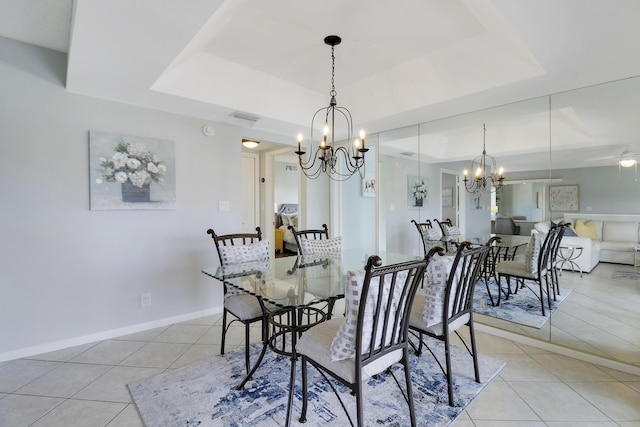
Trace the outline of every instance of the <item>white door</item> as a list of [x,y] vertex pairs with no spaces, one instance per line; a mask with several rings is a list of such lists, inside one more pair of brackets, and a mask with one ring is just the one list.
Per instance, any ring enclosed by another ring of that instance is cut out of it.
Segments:
[[243,153],[242,158],[242,232],[254,232],[259,223],[259,188],[258,184],[259,168],[258,155],[251,153]]

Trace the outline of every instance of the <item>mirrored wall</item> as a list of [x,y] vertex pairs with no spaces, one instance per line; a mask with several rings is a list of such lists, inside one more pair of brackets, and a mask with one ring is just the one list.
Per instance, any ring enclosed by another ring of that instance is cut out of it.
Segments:
[[[640,215],[640,187],[636,167],[620,167],[621,157],[640,157],[640,78],[633,78],[566,92],[381,133],[379,137],[378,169],[380,250],[420,254],[422,249],[417,233],[410,221],[449,217],[468,236],[489,236],[493,219],[502,215],[520,218],[521,234],[528,235],[537,221],[559,220],[566,213],[577,214]],[[478,315],[477,321],[524,335],[640,367],[640,282],[633,273],[634,265],[602,263],[584,276],[566,270],[559,279],[566,298],[549,320],[535,327]],[[486,150],[505,171],[506,185],[497,193],[472,194],[464,190],[462,171],[469,168],[473,159],[482,153],[484,138]],[[578,189],[577,203],[567,212],[550,204],[550,190],[556,186],[570,186]]]

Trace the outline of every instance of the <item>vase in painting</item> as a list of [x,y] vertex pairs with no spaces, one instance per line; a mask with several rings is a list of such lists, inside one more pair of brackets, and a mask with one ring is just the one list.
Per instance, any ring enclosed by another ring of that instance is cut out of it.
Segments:
[[127,203],[131,203],[150,202],[150,183],[144,184],[141,188],[129,182],[121,183],[122,201]]

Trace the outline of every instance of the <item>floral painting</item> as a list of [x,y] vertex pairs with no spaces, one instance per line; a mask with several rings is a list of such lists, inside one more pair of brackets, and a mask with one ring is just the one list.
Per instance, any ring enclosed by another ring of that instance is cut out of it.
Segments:
[[137,209],[175,209],[175,154],[173,141],[127,135],[90,131],[90,170],[91,210]]
[[427,205],[428,195],[428,187],[426,179],[418,176],[408,175],[407,178],[407,198],[408,206],[413,207],[421,207]]

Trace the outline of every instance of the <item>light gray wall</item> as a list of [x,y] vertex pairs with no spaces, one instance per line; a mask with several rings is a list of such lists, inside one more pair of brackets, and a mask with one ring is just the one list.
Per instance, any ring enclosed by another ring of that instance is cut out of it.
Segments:
[[[340,183],[342,203],[342,242],[343,248],[358,248],[371,249],[376,248],[376,197],[363,197],[363,180],[358,173],[347,180]],[[376,144],[378,135],[370,135],[367,140],[368,151],[365,156],[365,176],[375,178],[376,174],[377,153]],[[378,197],[380,192],[376,189]]]
[[[66,58],[63,54],[0,38],[0,215],[4,228],[0,242],[0,269],[2,276],[0,288],[0,360],[69,345],[103,334],[132,330],[169,319],[192,316],[196,313],[221,311],[221,285],[201,273],[202,268],[218,264],[213,243],[205,231],[211,227],[224,234],[241,228],[241,139],[245,135],[237,128],[215,123],[215,137],[205,137],[201,131],[205,121],[68,93],[63,86]],[[176,210],[89,211],[89,148],[88,133],[93,130],[173,140],[175,144],[176,172]],[[140,309],[141,293],[152,293],[152,307]],[[230,212],[218,212],[219,200],[230,201]]]
[[[579,212],[596,214],[640,214],[640,184],[635,168],[621,169],[616,165],[596,167],[567,169],[557,169],[550,171],[537,171],[521,172],[510,174],[509,179],[521,180],[552,177],[562,180],[552,185],[570,185],[575,184],[579,185]],[[545,192],[545,219],[562,218],[562,212],[549,212],[548,202],[549,194],[547,185]]]
[[[417,230],[411,222],[412,219],[421,222],[427,219],[432,220],[436,218],[440,219],[441,214],[440,205],[440,167],[424,163],[420,163],[414,160],[406,160],[398,157],[386,156],[380,156],[381,179],[379,185],[381,192],[381,208],[384,212],[386,233],[386,251],[405,254],[422,255],[423,250]],[[410,204],[407,197],[407,175],[424,177],[428,188],[428,198],[423,207],[415,207]]]
[[279,206],[284,203],[298,203],[298,174],[295,172],[287,172],[285,169],[285,165],[297,166],[296,164],[281,162],[274,162],[273,168],[274,170],[274,201]]
[[[569,169],[554,171],[553,176],[562,178],[562,182],[557,185],[579,184],[579,211],[583,213],[602,214],[640,214],[640,185],[634,168],[621,169],[617,166],[603,166],[605,167]],[[557,217],[554,211],[552,217]]]

